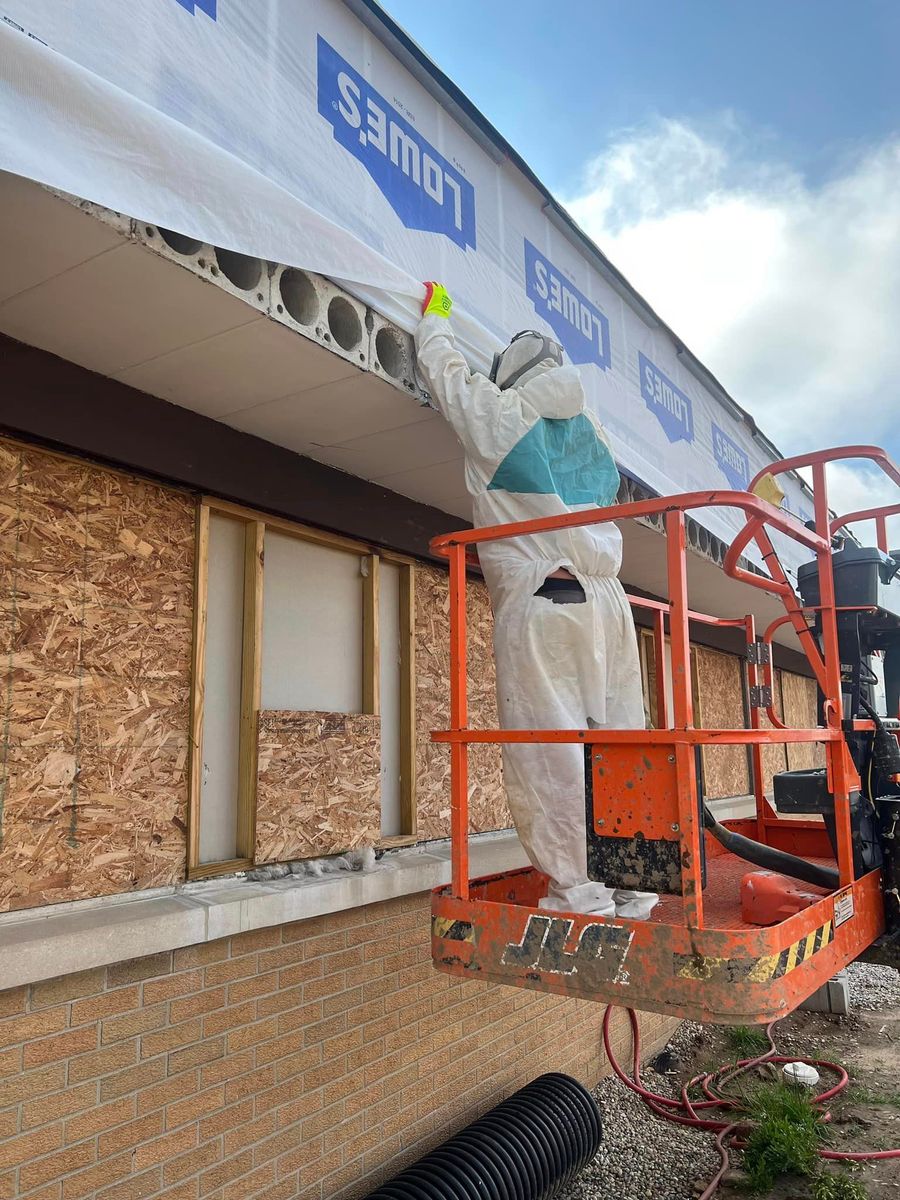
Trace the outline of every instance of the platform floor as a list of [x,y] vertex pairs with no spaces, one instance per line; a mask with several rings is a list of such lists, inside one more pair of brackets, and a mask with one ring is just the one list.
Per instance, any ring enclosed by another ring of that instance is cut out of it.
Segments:
[[[707,885],[703,893],[703,918],[705,926],[720,929],[737,929],[758,928],[743,921],[741,915],[740,892],[741,881],[746,874],[760,869],[730,853],[724,853],[709,858],[707,862]],[[663,896],[651,915],[651,922],[661,924],[683,924],[683,902],[681,896]],[[834,859],[816,858],[809,860],[819,865],[834,867]],[[824,896],[828,894],[826,890],[810,885],[803,886],[811,892]]]

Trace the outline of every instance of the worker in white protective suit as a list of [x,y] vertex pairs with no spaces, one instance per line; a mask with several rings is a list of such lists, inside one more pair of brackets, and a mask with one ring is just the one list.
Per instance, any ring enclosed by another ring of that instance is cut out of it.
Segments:
[[[617,576],[621,562],[621,533],[609,523],[481,544],[478,553],[492,601],[500,726],[527,729],[644,728],[645,720],[636,636],[629,605]],[[473,498],[475,526],[492,526],[612,504],[618,491],[619,473],[598,420],[587,410],[578,369],[562,365],[562,347],[540,333],[524,331],[495,359],[490,378],[470,372],[448,325],[452,302],[442,285],[426,283],[426,299],[415,337],[418,365],[436,407],[449,422],[464,446],[467,487]],[[659,898],[653,894],[610,889],[587,878],[583,747],[575,744],[504,745],[504,782],[517,833],[533,865],[550,878],[549,890],[540,907],[550,910],[645,919]]]

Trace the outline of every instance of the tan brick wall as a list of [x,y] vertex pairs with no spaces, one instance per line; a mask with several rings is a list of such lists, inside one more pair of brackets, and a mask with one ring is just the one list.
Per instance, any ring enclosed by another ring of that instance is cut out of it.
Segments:
[[[591,1084],[607,1070],[600,1047],[601,1006],[510,988],[453,980],[431,968],[427,894],[303,922],[265,929],[0,993],[0,1200],[241,1200],[364,1195],[380,1181],[542,1071],[564,1070]],[[642,1022],[648,1052],[667,1037],[675,1022],[649,1015]],[[627,1041],[623,1023],[616,1024],[619,1043]]]

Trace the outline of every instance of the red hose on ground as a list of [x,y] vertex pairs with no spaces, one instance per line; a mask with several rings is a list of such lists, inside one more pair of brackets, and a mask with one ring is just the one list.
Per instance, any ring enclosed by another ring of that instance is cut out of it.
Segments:
[[[698,1111],[725,1113],[739,1110],[738,1101],[718,1093],[724,1085],[762,1063],[782,1063],[802,1061],[838,1076],[837,1084],[814,1096],[811,1103],[821,1107],[845,1089],[850,1081],[846,1071],[837,1064],[826,1060],[808,1059],[794,1059],[777,1054],[771,1031],[777,1022],[772,1022],[764,1029],[771,1048],[760,1056],[724,1066],[712,1072],[696,1076],[682,1087],[680,1098],[674,1099],[651,1091],[642,1084],[640,1069],[640,1032],[635,1009],[627,1009],[632,1032],[633,1058],[631,1077],[623,1070],[613,1052],[610,1035],[610,1022],[614,1006],[607,1006],[602,1026],[604,1049],[614,1073],[631,1090],[637,1093],[656,1115],[689,1127],[716,1133],[715,1144],[721,1159],[720,1168],[699,1200],[711,1200],[729,1164],[728,1143],[739,1144],[738,1137],[746,1123],[740,1120],[730,1120],[699,1116]],[[881,1151],[843,1152],[820,1149],[820,1157],[830,1160],[878,1160],[900,1158],[900,1149]],[[693,1085],[700,1086],[707,1098],[703,1100],[691,1100],[688,1093]],[[828,1122],[830,1114],[823,1110],[822,1121]]]

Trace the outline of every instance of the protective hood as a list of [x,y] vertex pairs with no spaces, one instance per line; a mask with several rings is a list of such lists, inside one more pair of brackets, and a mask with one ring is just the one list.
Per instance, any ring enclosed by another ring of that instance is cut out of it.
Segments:
[[575,417],[585,409],[585,393],[578,368],[571,366],[560,367],[546,359],[526,373],[515,389],[526,403],[543,418],[564,419]]
[[[537,373],[562,365],[562,347],[552,339],[531,331],[523,331],[514,337],[505,350],[495,357],[491,378],[501,390],[513,387],[520,387]],[[548,356],[542,357],[545,351]]]

